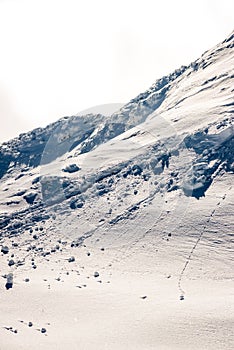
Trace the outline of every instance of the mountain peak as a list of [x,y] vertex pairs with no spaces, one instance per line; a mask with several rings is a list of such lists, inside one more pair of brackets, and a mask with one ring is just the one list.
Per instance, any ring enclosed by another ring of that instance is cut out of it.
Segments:
[[[197,60],[156,81],[147,91],[140,94],[110,116],[89,113],[85,115],[65,117],[50,125],[24,134],[0,146],[0,243],[1,247],[0,266],[2,271],[1,300],[4,318],[0,320],[0,349],[18,348],[19,339],[29,339],[30,346],[22,346],[27,350],[38,341],[45,349],[83,348],[92,349],[197,349],[198,341],[194,342],[194,335],[199,333],[199,349],[232,349],[231,328],[233,297],[230,284],[233,279],[233,252],[230,245],[233,241],[233,183],[234,161],[233,94],[234,40],[233,33],[225,41],[205,53]],[[108,328],[111,319],[113,328]]]

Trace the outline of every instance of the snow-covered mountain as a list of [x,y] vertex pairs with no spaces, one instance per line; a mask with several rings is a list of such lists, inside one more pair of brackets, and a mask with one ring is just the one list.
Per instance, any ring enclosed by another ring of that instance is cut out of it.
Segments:
[[[44,258],[53,261],[64,254],[80,257],[80,264],[86,264],[86,272],[91,277],[94,269],[100,269],[107,280],[114,271],[127,271],[130,277],[135,268],[141,275],[148,271],[151,278],[156,268],[158,276],[173,276],[171,288],[183,300],[185,296],[183,280],[189,290],[190,273],[192,279],[201,278],[202,272],[207,279],[230,281],[233,277],[233,248],[233,189],[232,185],[234,166],[233,156],[234,136],[233,124],[234,106],[234,32],[226,40],[206,52],[197,60],[156,81],[146,92],[142,93],[109,117],[99,114],[65,117],[44,128],[39,128],[2,144],[0,148],[0,237],[2,245],[9,247],[13,257],[3,249],[0,264],[7,275],[12,270],[18,276],[22,267],[30,269],[27,258],[36,259],[42,263]],[[230,349],[230,343],[221,339],[215,349]],[[90,264],[84,256],[91,251],[97,256]],[[199,348],[208,349],[214,346],[210,338]],[[183,339],[176,347],[159,347],[163,349],[182,349]],[[188,335],[186,348],[195,349],[189,341]],[[190,268],[191,259],[195,259],[194,267]],[[200,255],[196,257],[197,247],[200,247]],[[152,346],[141,349],[160,348]],[[110,349],[113,344],[107,341]],[[33,273],[38,273],[34,267]],[[86,349],[93,349],[91,345]]]
[[[169,192],[176,191],[199,198],[204,195],[215,177],[222,170],[233,172],[233,81],[234,75],[233,66],[233,33],[225,41],[203,54],[201,58],[192,63],[187,67],[183,66],[171,74],[156,81],[149,90],[133,99],[118,112],[107,118],[102,115],[92,115],[65,117],[45,128],[38,128],[1,145],[0,171],[1,181],[1,213],[3,220],[1,226],[2,230],[12,230],[15,235],[21,228],[15,228],[14,217],[27,216],[29,223],[37,213],[48,212],[47,206],[60,205],[70,207],[81,197],[84,204],[90,197],[91,191],[98,199],[111,193],[117,198],[117,180],[121,179],[122,192],[127,194],[133,180],[137,179],[139,189],[147,182],[159,184],[150,186],[153,196],[162,191]],[[125,206],[138,203],[139,195],[128,195],[129,199]],[[16,225],[25,226],[23,222]],[[122,208],[117,212],[121,215]]]

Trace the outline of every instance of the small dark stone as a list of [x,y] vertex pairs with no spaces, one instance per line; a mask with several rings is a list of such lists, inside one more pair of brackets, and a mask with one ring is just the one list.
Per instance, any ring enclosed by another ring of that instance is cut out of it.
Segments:
[[46,329],[45,328],[41,328],[41,333],[46,333]]
[[33,204],[35,199],[37,195],[37,193],[29,193],[27,194],[23,197],[27,203],[32,205]]
[[13,283],[6,283],[6,285],[5,286],[7,290],[13,288]]
[[69,164],[71,165],[67,165],[64,169],[61,169],[65,172],[72,173],[79,171],[81,169],[75,164]]
[[9,248],[7,246],[3,246],[1,249],[1,252],[4,254],[8,254],[9,252]]
[[69,258],[68,261],[70,263],[75,261],[75,256],[74,258],[73,256]]
[[94,276],[95,278],[99,277],[99,273],[98,272],[94,272]]
[[84,202],[80,200],[72,200],[70,204],[70,208],[73,209],[82,208],[84,204]]
[[33,239],[37,240],[38,238],[38,237],[35,233],[33,236]]
[[134,165],[131,170],[132,174],[135,176],[140,175],[142,172],[143,171],[141,167],[137,165]]
[[32,327],[33,325],[32,321],[31,323],[30,321],[28,324],[28,327]]
[[9,266],[13,266],[15,263],[13,259],[12,259],[10,260],[9,260],[8,264]]

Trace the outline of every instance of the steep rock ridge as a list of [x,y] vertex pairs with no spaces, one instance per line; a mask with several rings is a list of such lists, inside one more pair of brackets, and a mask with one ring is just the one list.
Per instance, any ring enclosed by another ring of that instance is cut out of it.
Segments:
[[[107,118],[100,114],[96,115],[65,117],[43,129],[39,128],[1,145],[0,170],[2,195],[0,204],[1,208],[0,225],[2,234],[17,234],[38,222],[48,220],[52,217],[54,211],[68,213],[77,210],[84,214],[88,203],[92,207],[92,202],[103,198],[119,208],[114,215],[110,213],[109,220],[114,223],[117,219],[134,215],[142,204],[158,195],[173,192],[198,199],[204,196],[216,176],[222,171],[233,173],[233,71],[234,62],[233,45],[233,34],[187,67],[182,67],[170,75],[156,81],[149,90],[132,100],[118,112]],[[114,210],[111,206],[104,205],[105,210]],[[94,220],[99,225],[100,216]]]
[[[43,157],[43,162],[49,162],[69,151],[77,147],[79,153],[87,152],[104,142],[145,121],[147,117],[161,107],[159,111],[178,107],[181,102],[191,96],[188,93],[189,88],[184,89],[183,97],[173,103],[173,94],[177,100],[177,93],[176,89],[182,85],[181,82],[191,75],[204,71],[208,66],[212,65],[222,58],[224,53],[233,51],[233,33],[227,39],[213,49],[203,54],[201,58],[195,61],[188,66],[183,66],[172,73],[159,79],[145,92],[138,95],[116,113],[114,113],[109,119],[101,115],[93,115],[65,117],[56,122],[51,124],[45,128],[38,128],[26,134],[22,134],[18,137],[8,142],[3,143],[0,147],[0,178],[13,166],[22,165],[33,167],[40,165],[42,155],[49,140],[55,151]],[[200,91],[194,91],[194,85],[190,86],[194,95],[206,89],[211,89],[214,85],[218,85],[229,79],[233,79],[233,70],[229,72],[220,72],[220,74],[206,77],[205,73],[203,81],[199,83]],[[224,106],[229,108],[229,114],[233,104],[233,100]],[[227,67],[231,67],[231,63]],[[227,88],[223,87],[223,91]],[[168,96],[172,97],[168,100]]]

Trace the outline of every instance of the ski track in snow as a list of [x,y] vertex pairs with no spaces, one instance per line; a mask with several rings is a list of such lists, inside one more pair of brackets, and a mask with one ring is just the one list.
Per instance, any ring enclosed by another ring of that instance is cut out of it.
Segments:
[[[203,228],[200,233],[197,239],[197,240],[193,246],[189,255],[181,272],[179,276],[178,285],[179,290],[181,294],[181,298],[184,298],[185,294],[185,292],[182,287],[182,280],[186,270],[192,258],[193,254],[202,238],[206,230],[208,224],[212,219],[214,217],[217,210],[221,204],[220,200],[219,202],[217,202],[216,206],[212,211],[208,219],[207,218],[207,222],[203,227]],[[222,199],[223,202],[225,200],[228,193],[227,191],[223,196]],[[227,190],[230,191],[232,187],[232,186]]]

